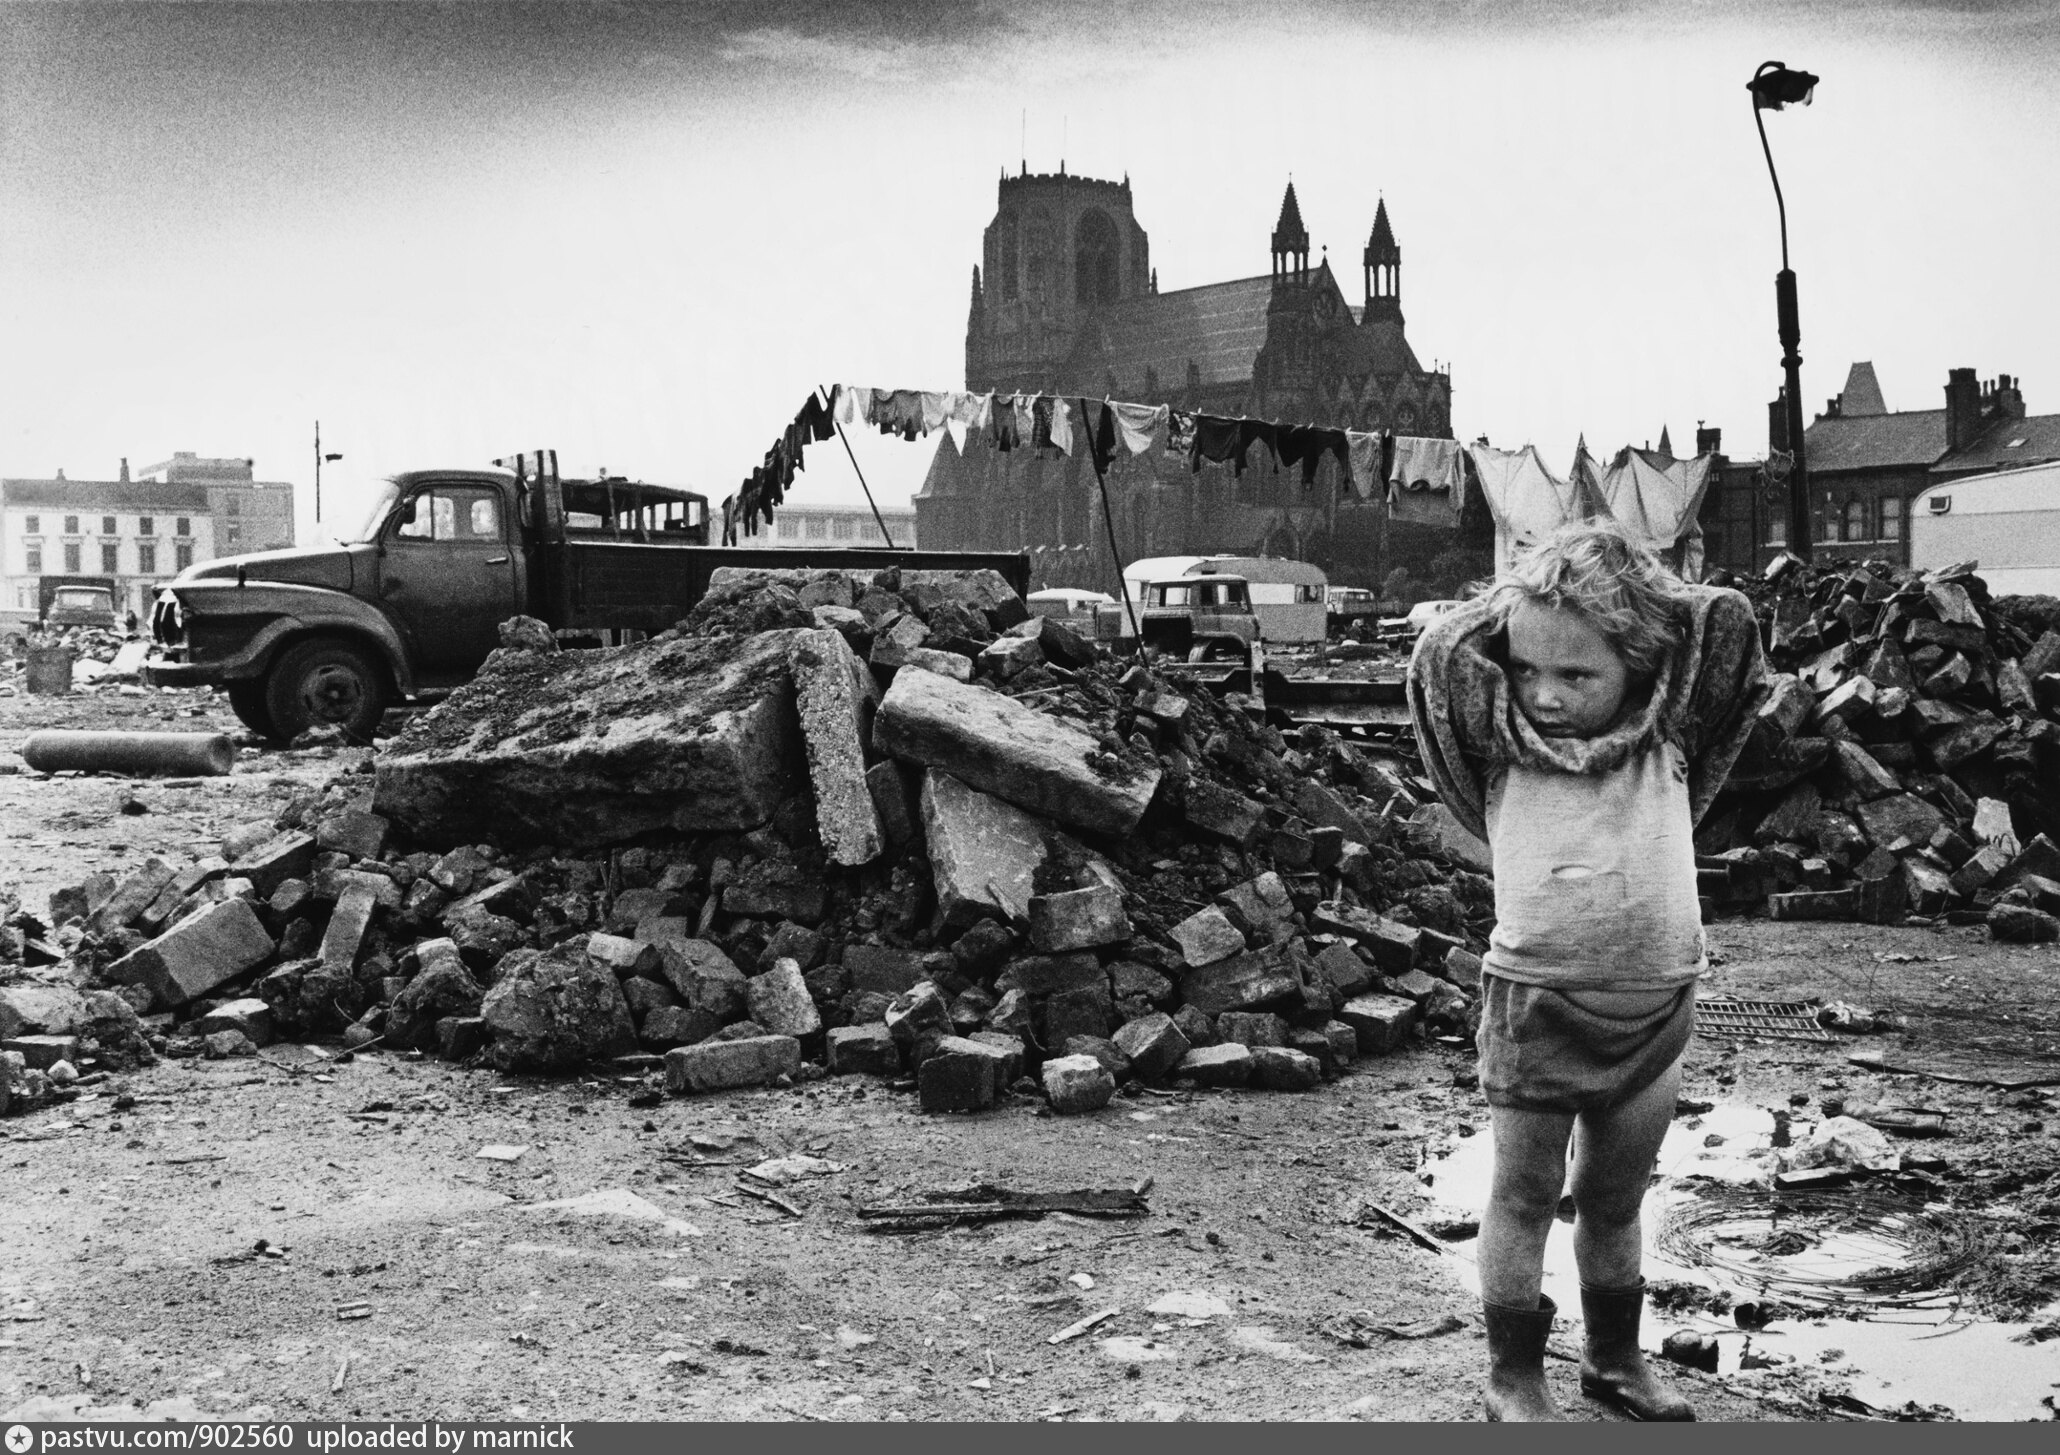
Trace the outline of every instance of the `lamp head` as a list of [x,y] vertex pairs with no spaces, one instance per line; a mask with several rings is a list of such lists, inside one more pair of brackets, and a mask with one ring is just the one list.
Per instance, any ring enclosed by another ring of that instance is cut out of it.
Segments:
[[1747,87],[1753,93],[1755,109],[1780,109],[1789,104],[1810,104],[1819,77],[1805,71],[1791,70],[1782,63],[1771,61],[1762,64]]

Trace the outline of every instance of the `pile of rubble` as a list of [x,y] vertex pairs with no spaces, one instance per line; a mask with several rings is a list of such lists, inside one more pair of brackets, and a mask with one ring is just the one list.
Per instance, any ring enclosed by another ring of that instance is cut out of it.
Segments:
[[2060,933],[2060,604],[2041,598],[1992,599],[1970,567],[1932,573],[1859,566],[1820,574],[1798,569],[1755,591],[1775,678],[1752,737],[1697,837],[1704,893],[1719,911],[1765,907],[1776,918],[1902,923],[1909,916],[1988,925],[1997,939],[2044,942]]
[[141,1057],[245,1054],[275,1037],[332,1037],[542,1074],[608,1061],[623,1073],[660,1069],[675,1093],[856,1072],[913,1080],[926,1109],[977,1110],[1007,1090],[1040,1091],[1063,1112],[1101,1106],[1124,1078],[1297,1089],[1424,1035],[1468,1037],[1493,888],[1404,815],[1420,797],[1390,763],[1317,728],[1286,737],[1231,699],[1191,696],[1024,605],[993,573],[720,573],[707,598],[676,630],[626,648],[561,653],[537,624],[515,621],[481,676],[382,746],[374,763],[228,836],[216,857],[95,878],[52,897],[50,935],[77,985],[0,989],[0,1039],[18,1060],[16,1087]]

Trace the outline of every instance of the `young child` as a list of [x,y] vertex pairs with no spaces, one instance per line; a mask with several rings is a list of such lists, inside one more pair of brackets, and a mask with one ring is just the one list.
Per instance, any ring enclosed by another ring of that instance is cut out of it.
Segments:
[[1561,1420],[1544,1375],[1544,1351],[1556,1306],[1541,1293],[1543,1252],[1563,1192],[1571,1137],[1575,1243],[1585,1334],[1580,1389],[1646,1420],[1693,1420],[1693,1410],[1648,1369],[1637,1340],[1643,1300],[1640,1205],[1675,1103],[1704,955],[1692,834],[1749,732],[1764,669],[1752,607],[1739,592],[1687,585],[1611,522],[1569,525],[1526,552],[1480,596],[1431,625],[1419,642],[1408,675],[1412,717],[1427,767],[1447,806],[1492,849],[1497,920],[1484,961],[1479,1081],[1491,1107],[1494,1172],[1478,1249],[1490,1365],[1485,1400],[1489,1420]]

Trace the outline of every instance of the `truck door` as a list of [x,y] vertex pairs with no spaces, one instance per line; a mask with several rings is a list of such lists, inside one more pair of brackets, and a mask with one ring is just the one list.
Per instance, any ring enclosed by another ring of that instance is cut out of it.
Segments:
[[489,486],[451,484],[426,487],[403,505],[390,528],[381,569],[381,602],[397,619],[414,644],[420,671],[429,676],[469,675],[498,644],[497,624],[518,613],[517,580],[503,498]]

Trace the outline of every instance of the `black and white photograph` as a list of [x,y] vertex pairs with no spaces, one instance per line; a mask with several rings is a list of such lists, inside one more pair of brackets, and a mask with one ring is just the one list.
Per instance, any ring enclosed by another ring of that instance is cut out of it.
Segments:
[[2051,1422],[2060,1417],[2060,11],[2048,0],[156,0],[0,0],[0,1434],[8,1455],[103,1447],[631,1452],[720,1423]]

